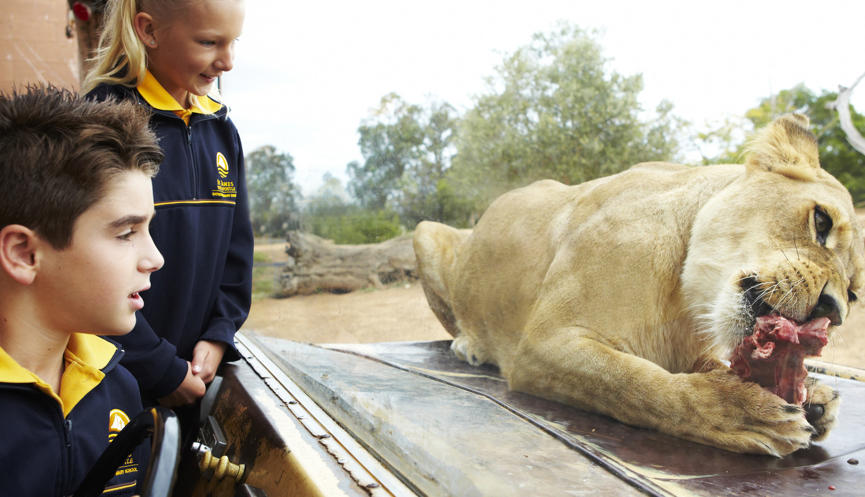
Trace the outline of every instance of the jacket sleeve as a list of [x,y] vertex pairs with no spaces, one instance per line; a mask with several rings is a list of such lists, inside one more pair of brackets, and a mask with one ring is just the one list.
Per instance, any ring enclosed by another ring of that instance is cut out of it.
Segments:
[[251,304],[253,249],[253,234],[250,220],[245,177],[245,164],[240,139],[235,128],[234,135],[238,176],[236,188],[237,194],[229,249],[227,255],[221,283],[211,317],[205,330],[199,339],[221,342],[227,344],[224,357],[224,361],[232,361],[241,358],[234,344],[234,335],[247,318]]
[[125,352],[122,363],[134,376],[137,380],[145,397],[156,399],[172,393],[182,382],[188,370],[187,362],[178,356],[174,345],[162,338],[158,337],[144,317],[140,312],[136,312],[136,323],[132,331],[125,335],[107,337],[123,347]]

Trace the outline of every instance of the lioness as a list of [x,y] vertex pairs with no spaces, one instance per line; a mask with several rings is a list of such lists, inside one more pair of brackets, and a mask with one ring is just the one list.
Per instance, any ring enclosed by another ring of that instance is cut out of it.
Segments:
[[833,327],[842,323],[865,282],[865,243],[848,191],[819,165],[816,140],[804,116],[788,115],[759,131],[743,164],[693,167],[663,163],[641,163],[622,173],[573,186],[545,180],[505,194],[493,202],[473,230],[458,230],[433,222],[420,222],[413,238],[419,272],[431,308],[454,338],[451,349],[470,364],[497,364],[511,388],[602,413],[626,423],[738,452],[786,455],[824,437],[835,421],[839,399],[836,391],[809,378],[804,408],[787,402],[757,384],[743,380],[726,365],[732,351],[753,329],[757,316],[778,315],[802,323],[824,315]]

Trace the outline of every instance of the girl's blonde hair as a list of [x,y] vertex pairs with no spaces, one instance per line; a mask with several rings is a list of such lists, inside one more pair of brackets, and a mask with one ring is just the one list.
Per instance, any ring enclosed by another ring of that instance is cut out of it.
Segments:
[[105,21],[95,56],[92,60],[94,64],[82,82],[81,93],[85,94],[100,84],[119,84],[131,87],[137,86],[143,78],[146,70],[146,49],[136,32],[134,26],[134,19],[137,13],[144,11],[159,19],[167,19],[166,12],[186,5],[190,0],[110,0],[107,6]]

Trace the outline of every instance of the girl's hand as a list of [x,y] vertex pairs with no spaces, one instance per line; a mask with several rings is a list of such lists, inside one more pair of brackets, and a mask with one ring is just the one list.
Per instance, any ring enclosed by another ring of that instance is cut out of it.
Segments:
[[188,361],[187,363],[188,367],[186,376],[183,381],[173,393],[159,399],[160,404],[167,407],[174,407],[191,404],[203,396],[206,390],[205,384],[202,379],[194,375],[192,371],[193,367]]
[[226,346],[224,342],[217,342],[205,340],[200,340],[193,349],[192,374],[201,379],[205,384],[209,384],[213,379],[217,369],[223,357]]

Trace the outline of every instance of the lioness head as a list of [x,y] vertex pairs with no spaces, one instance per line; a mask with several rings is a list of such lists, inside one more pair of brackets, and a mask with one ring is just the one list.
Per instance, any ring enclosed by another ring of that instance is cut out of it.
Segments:
[[865,241],[848,192],[838,181],[820,167],[816,137],[807,130],[808,119],[800,115],[789,115],[778,119],[758,133],[752,142],[741,175],[709,200],[696,215],[683,274],[683,291],[704,330],[712,335],[718,353],[725,356],[752,331],[756,317],[776,313],[801,323],[820,316],[828,317],[833,325],[840,325],[848,316],[850,305],[862,293],[865,280]]

